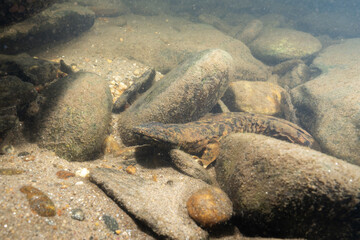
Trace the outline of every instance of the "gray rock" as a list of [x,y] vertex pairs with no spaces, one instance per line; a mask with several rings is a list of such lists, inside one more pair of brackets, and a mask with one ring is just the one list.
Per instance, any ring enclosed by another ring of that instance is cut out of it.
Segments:
[[177,149],[171,149],[170,152],[171,160],[175,167],[185,174],[194,178],[202,180],[207,183],[213,185],[214,181],[206,170],[189,154],[188,154],[181,150]]
[[360,88],[359,79],[360,71],[359,67],[360,63],[359,59],[360,51],[360,39],[345,40],[342,44],[330,46],[326,49],[314,60],[313,65],[322,70],[322,74],[313,80],[306,83],[295,88],[291,91],[293,102],[302,125],[311,132],[315,139],[317,139],[323,150],[327,153],[355,164],[360,165]]
[[165,74],[191,56],[191,54],[208,49],[219,48],[227,52],[233,57],[235,70],[234,77],[239,80],[266,81],[270,76],[269,68],[260,61],[253,57],[248,47],[240,41],[219,31],[210,25],[194,23],[182,18],[169,17],[167,22],[163,16],[142,17],[142,18],[129,16],[126,21],[131,23],[131,27],[137,31],[128,31],[124,33],[123,38],[127,40],[116,46],[115,51],[128,58],[134,59],[154,68],[161,73]]
[[207,239],[208,233],[199,227],[195,223],[187,213],[186,204],[187,199],[196,191],[208,185],[199,180],[181,175],[174,170],[171,176],[163,176],[167,181],[158,182],[135,175],[128,174],[124,172],[111,169],[98,168],[91,171],[90,180],[96,184],[102,189],[116,202],[137,218],[142,221],[147,225],[156,233],[171,239]]
[[11,55],[6,55],[0,54],[0,73],[8,75],[14,75],[18,77],[25,82],[29,82],[35,85],[39,85],[41,84],[48,83],[56,79],[57,75],[57,71],[60,69],[60,65],[46,60],[34,58],[27,54]]
[[286,60],[301,58],[305,58],[311,56],[316,53],[320,50],[322,46],[319,40],[307,33],[294,30],[290,29],[280,28],[270,28],[263,32],[250,44],[250,48],[253,55],[257,58],[268,64],[273,65]]
[[52,43],[53,41],[66,38],[71,36],[75,36],[88,29],[93,25],[95,16],[94,12],[83,7],[69,3],[62,3],[60,4],[55,4],[43,11],[23,21],[4,28],[0,30],[0,47],[1,45],[0,53],[7,53],[12,54],[24,51],[31,50],[44,44]]
[[116,220],[112,217],[108,215],[103,215],[102,218],[107,228],[111,231],[115,233],[118,229],[119,231],[119,226]]
[[72,218],[79,221],[83,221],[85,219],[85,215],[82,209],[78,208],[74,209],[71,212],[71,218]]
[[156,73],[154,69],[150,69],[152,70],[147,70],[144,74],[137,79],[135,81],[129,88],[125,90],[115,102],[113,106],[113,112],[116,113],[122,112],[134,102],[141,94],[145,92],[153,85]]
[[196,120],[211,110],[216,103],[222,96],[228,86],[228,83],[232,75],[233,62],[231,56],[224,51],[217,49],[213,50],[207,50],[200,53],[196,54],[181,65],[174,69],[163,78],[157,82],[125,111],[119,116],[119,131],[122,139],[125,144],[130,145],[139,144],[139,140],[132,131],[134,127],[143,123],[154,121],[164,123],[182,123]]
[[215,167],[218,181],[223,190],[228,194],[234,205],[234,210],[239,218],[240,229],[245,230],[243,234],[260,234],[266,236],[291,237],[305,237],[311,239],[358,239],[360,235],[356,232],[359,226],[360,202],[360,168],[341,160],[310,149],[261,135],[240,133],[230,135],[221,140],[221,150]]
[[44,93],[46,100],[31,129],[36,138],[38,145],[53,151],[58,155],[70,161],[83,161],[90,160],[98,156],[100,152],[107,133],[111,118],[112,99],[109,87],[107,81],[95,74],[83,72],[79,72],[59,80],[51,85]]

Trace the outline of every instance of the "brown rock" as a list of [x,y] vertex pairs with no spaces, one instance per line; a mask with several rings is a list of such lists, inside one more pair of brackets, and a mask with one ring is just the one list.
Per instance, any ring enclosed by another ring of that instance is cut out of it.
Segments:
[[39,215],[43,217],[51,217],[56,215],[56,209],[54,204],[50,198],[41,191],[38,189],[34,187],[27,185],[29,186],[24,186],[19,189],[22,193],[26,194],[26,197],[29,202],[31,210],[35,212]]
[[231,111],[238,112],[247,112],[263,114],[268,115],[280,115],[281,111],[281,94],[286,91],[279,86],[272,83],[266,82],[239,81],[238,81],[230,83],[229,87],[225,93],[222,99],[223,101]]
[[211,227],[219,223],[225,222],[230,219],[233,212],[232,203],[226,194],[220,189],[216,187],[206,187],[196,192],[188,199],[187,203],[187,207],[189,215],[199,224],[204,227]]

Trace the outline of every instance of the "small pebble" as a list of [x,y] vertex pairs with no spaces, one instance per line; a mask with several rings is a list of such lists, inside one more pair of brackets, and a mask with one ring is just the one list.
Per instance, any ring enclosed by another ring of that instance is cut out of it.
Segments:
[[84,178],[89,177],[89,173],[90,173],[88,169],[87,168],[83,168],[78,170],[77,170],[75,174],[77,176],[82,177]]
[[61,170],[56,173],[56,174],[58,178],[62,179],[66,179],[70,177],[74,177],[75,175],[75,174],[68,171],[62,170]]
[[56,209],[54,204],[51,199],[38,189],[34,187],[28,185],[20,188],[20,191],[25,194],[26,194],[26,197],[29,202],[31,210],[35,212],[39,215],[45,217],[51,217],[56,215]]
[[83,221],[85,219],[85,215],[82,209],[78,208],[77,209],[73,209],[71,212],[71,218],[72,218],[79,221]]
[[224,192],[220,188],[214,187],[206,187],[196,192],[189,198],[187,202],[187,206],[188,212],[191,218],[200,225],[204,227],[211,227],[219,223],[225,222],[231,218],[233,210],[232,202]]
[[115,233],[117,233],[115,232],[120,229],[119,228],[117,221],[112,217],[108,215],[103,215],[102,218],[103,219],[106,226],[109,230]]
[[136,167],[132,165],[130,165],[126,168],[126,172],[129,174],[130,174],[134,175],[136,172]]
[[26,156],[30,154],[29,152],[23,151],[24,152],[20,152],[18,155],[18,157],[21,157]]
[[9,168],[1,168],[0,171],[0,175],[18,175],[23,173],[24,171],[19,169]]

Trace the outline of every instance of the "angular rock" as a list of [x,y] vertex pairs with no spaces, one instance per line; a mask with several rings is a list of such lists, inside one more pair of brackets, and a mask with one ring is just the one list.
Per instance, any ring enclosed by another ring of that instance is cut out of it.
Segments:
[[322,74],[314,79],[306,83],[295,88],[291,92],[294,106],[296,107],[298,116],[303,126],[312,133],[321,146],[323,151],[327,153],[355,164],[360,165],[360,88],[359,79],[360,71],[359,67],[360,63],[359,59],[360,51],[360,39],[351,39],[339,44],[328,47],[314,60],[313,65],[321,70]]
[[291,89],[297,86],[306,82],[310,79],[311,75],[311,71],[310,69],[302,60],[298,59],[293,59],[295,60],[291,60],[283,62],[273,67],[273,73],[279,75],[280,78],[276,82],[282,87]]
[[188,177],[174,173],[168,181],[164,183],[156,182],[152,180],[148,180],[142,177],[111,169],[97,168],[92,171],[90,180],[96,184],[116,202],[137,218],[142,221],[147,225],[156,233],[171,239],[206,239],[208,235],[206,231],[202,230],[188,215],[186,207],[186,200],[196,191],[207,186],[204,182]]
[[71,36],[75,36],[88,29],[93,25],[95,16],[94,12],[83,7],[69,3],[63,3],[59,4],[55,4],[43,11],[23,21],[4,28],[0,30],[0,47],[1,45],[0,53],[4,53],[13,54],[39,47],[43,44],[47,44],[57,40],[66,38]]
[[141,94],[145,92],[153,85],[156,73],[154,69],[150,69],[152,70],[147,70],[144,74],[137,79],[135,81],[129,88],[125,90],[115,102],[113,106],[113,111],[114,113],[118,113],[123,111],[131,105],[139,96]]
[[177,149],[171,149],[170,152],[171,160],[175,167],[185,174],[189,176],[193,177],[197,179],[200,179],[209,184],[213,184],[215,182],[214,181],[209,174],[192,156],[192,155],[188,154],[181,150]]
[[308,239],[356,239],[360,237],[358,230],[360,225],[358,217],[360,213],[360,167],[322,153],[261,135],[251,134],[233,134],[221,139],[221,150],[215,167],[218,181],[222,189],[228,194],[234,205],[234,210],[238,217],[240,230],[245,234],[260,234],[264,236],[291,237],[304,237]]
[[39,146],[53,151],[58,155],[70,161],[84,161],[93,159],[98,156],[101,151],[111,119],[112,98],[107,81],[95,74],[83,72],[79,72],[60,79],[51,85],[44,93],[46,99],[45,103],[30,129],[36,137],[36,140]]
[[164,123],[182,123],[196,120],[210,111],[215,104],[222,96],[228,86],[228,83],[232,75],[232,59],[230,55],[224,51],[216,49],[214,50],[207,50],[196,54],[181,65],[174,69],[163,78],[157,82],[125,111],[119,118],[119,129],[120,135],[124,143],[128,145],[140,144],[139,140],[132,131],[134,127],[143,123],[154,121]]
[[307,33],[294,30],[290,29],[280,28],[273,28],[262,32],[250,45],[251,52],[255,57],[268,64],[273,65],[278,63],[284,61],[292,59],[305,58],[310,56],[318,52],[322,47],[320,41],[311,35]]
[[222,98],[222,100],[226,105],[230,111],[237,112],[246,112],[257,113],[267,115],[281,115],[281,94],[286,90],[277,85],[269,82],[238,81],[230,83],[229,87]]
[[34,58],[27,54],[11,55],[6,55],[0,54],[0,73],[8,75],[14,75],[18,77],[25,82],[29,82],[35,85],[38,85],[48,83],[56,79],[58,71],[60,67],[59,64],[45,60],[41,59]]

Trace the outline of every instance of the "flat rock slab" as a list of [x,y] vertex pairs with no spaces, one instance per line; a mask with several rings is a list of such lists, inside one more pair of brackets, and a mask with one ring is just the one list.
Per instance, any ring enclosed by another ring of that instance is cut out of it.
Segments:
[[63,39],[70,36],[74,36],[88,29],[93,25],[95,17],[94,12],[83,7],[70,3],[62,3],[60,4],[55,4],[43,11],[19,23],[0,29],[0,53],[5,53],[12,54],[33,49],[35,47],[39,47],[43,44],[51,43],[55,40]]
[[237,133],[229,135],[221,140],[221,149],[215,166],[218,181],[222,189],[228,194],[234,205],[234,210],[239,218],[240,231],[246,234],[257,234],[265,236],[290,237],[304,237],[308,239],[359,239],[360,193],[360,167],[341,160],[307,148],[261,135]]
[[360,61],[358,56],[360,55],[360,39],[350,39],[339,44],[328,47],[314,60],[313,65],[321,70],[322,74],[316,78],[291,90],[291,94],[296,111],[302,125],[311,133],[321,146],[323,151],[327,153],[355,164],[360,165],[360,86],[359,82],[360,68]]
[[132,130],[135,126],[152,121],[164,123],[182,123],[197,120],[211,110],[225,92],[232,75],[233,59],[227,52],[219,49],[212,49],[203,51],[194,55],[182,64],[171,71],[166,76],[156,83],[138,99],[124,112],[119,116],[119,129],[120,135],[124,143],[128,145],[132,145],[139,144],[139,139],[137,139]]
[[189,197],[198,190],[209,185],[201,181],[179,174],[174,170],[172,176],[162,181],[154,181],[151,177],[148,179],[121,171],[104,168],[98,168],[91,171],[90,180],[97,185],[117,203],[147,225],[155,232],[160,235],[172,239],[207,239],[208,233],[199,227],[190,217],[187,212],[186,203]]

